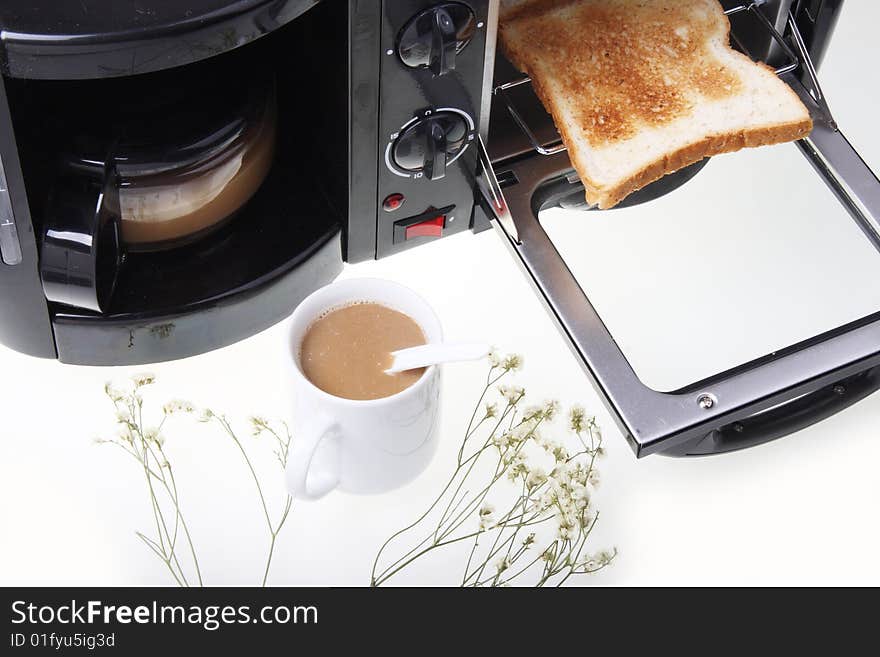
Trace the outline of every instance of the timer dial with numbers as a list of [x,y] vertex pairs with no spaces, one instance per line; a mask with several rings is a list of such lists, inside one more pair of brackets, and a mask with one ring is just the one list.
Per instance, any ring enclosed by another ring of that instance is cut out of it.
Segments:
[[434,181],[445,177],[448,166],[461,156],[475,138],[474,123],[470,116],[462,111],[450,108],[426,110],[418,115],[394,134],[386,150],[386,163],[391,172],[403,177],[424,178]]

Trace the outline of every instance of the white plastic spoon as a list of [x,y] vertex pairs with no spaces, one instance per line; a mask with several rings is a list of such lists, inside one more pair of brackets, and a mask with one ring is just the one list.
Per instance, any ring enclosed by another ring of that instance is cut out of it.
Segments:
[[426,367],[436,364],[461,361],[474,360],[486,357],[490,350],[490,345],[483,343],[434,343],[409,348],[396,351],[391,354],[393,359],[391,367],[385,370],[386,374],[392,374],[408,370]]

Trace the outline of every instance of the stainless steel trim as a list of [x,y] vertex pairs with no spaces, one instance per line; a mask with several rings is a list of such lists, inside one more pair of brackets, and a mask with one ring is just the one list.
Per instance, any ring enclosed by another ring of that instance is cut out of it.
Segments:
[[500,0],[489,0],[485,27],[486,33],[484,58],[483,85],[479,113],[479,135],[484,141],[488,140],[488,135],[490,120],[491,106],[493,99],[492,89],[497,45],[497,37],[500,7]]
[[800,57],[809,87],[805,86],[801,80],[788,75],[784,78],[810,110],[814,123],[813,131],[807,138],[798,142],[798,146],[876,248],[880,251],[880,181],[839,129],[832,115],[804,41],[793,17],[789,15],[789,25],[793,41]]
[[[510,217],[493,222],[555,320],[628,442],[639,457],[666,450],[689,441],[702,438],[718,428],[787,402],[880,363],[880,317],[867,318],[864,323],[841,328],[833,333],[793,347],[765,360],[751,363],[676,392],[659,392],[648,387],[640,380],[538,220],[535,192],[546,182],[565,174],[571,167],[565,152],[549,157],[534,157],[516,162],[505,169],[514,173],[519,182],[502,195],[500,205]],[[710,406],[700,402],[708,394],[715,402]],[[488,186],[485,181],[480,187],[485,196]],[[500,207],[486,199],[490,208]],[[480,176],[491,175],[484,169]]]
[[833,118],[826,98],[821,88],[816,70],[814,66],[807,47],[795,20],[793,16],[789,15],[788,20],[793,42],[797,50],[798,56],[810,81],[810,93],[813,99],[822,113],[825,121],[832,129],[837,130],[836,123]]
[[[812,133],[805,139],[797,143],[800,149],[876,248],[880,251],[880,181],[843,134],[834,124],[816,118]],[[808,92],[802,86],[797,89],[798,82],[791,82],[803,99]]]
[[482,137],[479,137],[478,150],[478,163],[480,167],[477,173],[477,183],[485,201],[491,205],[491,215],[501,224],[503,231],[509,240],[518,245],[520,241],[516,225],[507,208],[505,199],[484,143]]

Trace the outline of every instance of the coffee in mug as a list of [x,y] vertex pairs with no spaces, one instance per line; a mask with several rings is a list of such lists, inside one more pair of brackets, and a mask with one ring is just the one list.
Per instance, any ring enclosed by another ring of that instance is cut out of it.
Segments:
[[420,326],[408,315],[376,302],[356,302],[348,305],[329,310],[310,325],[302,341],[300,348],[300,362],[304,376],[318,388],[334,396],[354,400],[371,400],[391,396],[404,390],[417,382],[424,372],[423,368],[388,374],[384,371],[392,365],[392,351],[426,344],[427,340]]
[[[324,391],[306,375],[307,370],[317,379],[314,368],[306,368],[303,347],[310,329],[316,329],[311,338],[319,338],[318,329],[328,329],[325,344],[335,348],[360,350],[371,349],[384,361],[393,350],[425,343],[442,343],[443,337],[440,322],[430,305],[412,290],[391,281],[376,279],[350,279],[335,282],[316,291],[303,300],[292,315],[285,343],[292,399],[293,439],[287,465],[287,480],[290,491],[300,499],[317,499],[334,489],[357,494],[381,493],[401,486],[421,473],[430,461],[436,449],[440,390],[440,368],[432,364],[396,393],[371,399],[350,399]],[[341,339],[330,330],[336,322],[321,320],[345,318],[353,315],[363,330],[351,332],[356,322],[340,322],[353,341]],[[317,369],[351,382],[357,378],[335,366]],[[387,365],[375,356],[369,371],[383,373]],[[380,391],[363,376],[361,389],[377,395]],[[354,396],[354,392],[333,387],[334,391]]]

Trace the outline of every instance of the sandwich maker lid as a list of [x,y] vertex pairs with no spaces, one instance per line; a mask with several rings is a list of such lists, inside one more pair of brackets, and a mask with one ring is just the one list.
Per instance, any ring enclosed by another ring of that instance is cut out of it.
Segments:
[[0,70],[5,76],[44,79],[77,79],[124,76],[170,68],[209,57],[244,44],[289,22],[317,3],[318,0],[145,0],[84,0],[60,3],[55,0],[4,0],[0,5]]

